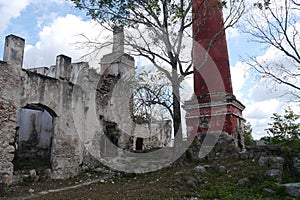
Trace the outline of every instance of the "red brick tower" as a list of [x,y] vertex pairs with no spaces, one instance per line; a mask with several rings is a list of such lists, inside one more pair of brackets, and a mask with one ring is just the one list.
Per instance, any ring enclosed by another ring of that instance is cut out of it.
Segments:
[[195,13],[194,16],[196,20],[193,25],[193,31],[195,43],[194,48],[194,91],[195,95],[192,100],[186,102],[184,106],[187,112],[186,118],[188,130],[190,134],[205,133],[217,131],[221,130],[229,134],[234,134],[241,125],[243,120],[242,116],[242,112],[245,108],[243,104],[238,101],[233,94],[232,87],[226,38],[224,30],[222,10],[217,6],[220,0],[211,0],[201,6],[199,6],[204,0],[197,0],[194,6]]

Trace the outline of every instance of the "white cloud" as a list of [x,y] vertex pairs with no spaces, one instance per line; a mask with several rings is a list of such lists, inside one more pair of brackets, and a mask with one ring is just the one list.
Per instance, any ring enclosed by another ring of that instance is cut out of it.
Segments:
[[0,11],[1,15],[0,20],[0,33],[3,33],[6,29],[11,19],[20,16],[21,11],[25,9],[31,2],[33,0],[0,0]]
[[[300,82],[299,76],[293,75],[291,74],[300,74],[299,69],[300,65],[296,60],[286,55],[283,51],[271,46],[266,50],[264,54],[256,58],[257,62],[261,64],[264,68],[268,70],[278,77],[284,80],[297,86]],[[291,99],[296,97],[287,94],[291,92],[299,95],[300,91],[293,88],[284,84],[280,84],[276,82],[269,77],[265,75],[261,75],[259,80],[257,84],[250,90],[250,96],[256,101],[262,101],[267,99],[276,98],[282,98],[282,100],[286,100]],[[290,26],[287,31],[290,36],[291,41],[293,37],[293,30],[299,30],[300,24],[297,23]],[[297,56],[294,50],[290,48],[290,46],[285,43],[283,43],[284,48],[292,55]],[[296,47],[300,47],[300,38],[296,36],[293,40]],[[299,48],[297,49],[298,53],[300,50]]]
[[[245,2],[245,13],[241,18],[238,23],[241,25],[247,26],[247,19],[251,22],[256,22],[258,26],[259,26],[263,27],[267,25],[267,23],[274,20],[274,18],[271,13],[269,9],[260,9],[256,6],[253,5],[259,1],[255,0],[248,0],[246,1]],[[286,14],[285,11],[285,5],[286,1],[280,0],[271,0],[269,6],[270,9],[272,10],[278,15],[284,16]],[[287,1],[287,7],[292,9],[289,9],[289,18],[295,18],[295,19],[300,16],[300,13],[297,7],[295,10],[295,6],[290,2],[292,1]],[[279,18],[279,20],[283,20],[280,17]],[[265,20],[268,19],[269,21]]]
[[271,117],[273,113],[281,113],[283,104],[277,99],[273,99],[269,100],[258,102],[253,101],[247,104],[246,108],[243,113],[243,114],[246,119],[246,120],[250,122],[253,128],[253,136],[256,140],[263,136],[267,135],[266,131],[264,130],[266,129],[268,124],[271,120],[270,117]]
[[270,116],[269,114],[271,114],[277,112],[278,112],[278,108],[281,106],[281,102],[277,99],[270,99],[272,100],[268,100],[259,102],[252,102],[250,106],[247,107],[244,112],[245,116],[250,117],[248,118],[262,119],[266,118]]
[[230,68],[231,72],[232,81],[232,85],[234,93],[238,92],[241,88],[242,89],[248,76],[249,72],[249,66],[245,63],[241,62],[237,62],[235,66]]
[[[243,113],[244,118],[251,123],[253,130],[253,135],[256,140],[263,136],[267,135],[266,129],[271,121],[271,116],[275,113],[283,114],[284,110],[290,105],[294,111],[299,113],[300,108],[298,103],[293,102],[290,100],[295,100],[295,97],[290,95],[285,95],[292,89],[282,84],[278,84],[264,76],[259,76],[251,70],[251,76],[257,79],[251,81],[242,77],[243,72],[241,66],[236,66],[231,68],[232,79],[234,92],[240,101],[246,105],[246,108]],[[283,54],[283,52],[273,47],[265,48],[261,56],[257,57],[258,61],[266,66],[270,67],[269,69],[275,72],[274,69],[277,69],[276,74],[286,80],[292,81],[293,84],[299,85],[300,78],[288,78],[286,71],[287,69],[294,73],[299,74],[299,65],[294,61]],[[253,21],[254,20],[258,22],[258,25],[264,28],[267,25],[265,20],[263,20],[262,11],[258,9],[251,9],[246,17],[250,16],[249,20]],[[299,22],[294,24],[289,24],[288,33],[291,36],[296,33],[294,42],[299,49],[300,43],[299,32],[300,26]],[[285,1],[272,1],[270,5],[280,7],[279,4]],[[261,50],[267,46],[259,43],[257,46]],[[248,54],[257,55],[257,50],[252,52],[248,52]],[[300,13],[293,13],[293,18],[296,18]],[[242,18],[241,23],[248,26]],[[270,13],[265,13],[269,19]],[[283,43],[284,47],[288,48],[288,45]],[[300,92],[293,90],[294,92]],[[295,22],[291,20],[291,22]]]
[[263,84],[263,80],[255,79],[259,82],[255,83],[253,80],[253,74],[250,67],[247,63],[241,62],[237,62],[236,65],[230,68],[231,71],[232,85],[234,93],[238,100],[242,102],[246,107],[243,112],[243,116],[247,121],[251,123],[253,130],[253,136],[255,139],[259,139],[263,136],[267,135],[266,129],[271,117],[273,113],[281,113],[285,104],[278,97],[280,93],[276,93],[265,86],[270,86],[267,84]]
[[43,28],[41,27],[46,24],[47,21],[51,21],[51,22],[55,20],[58,16],[58,13],[57,13],[51,12],[53,13],[46,13],[39,17],[37,17],[37,25],[39,28]]
[[[289,102],[287,97],[282,97],[282,96],[286,90],[286,87],[281,85],[275,89],[274,88],[272,82],[267,82],[264,80],[256,80],[259,81],[255,84],[247,78],[245,79],[242,78],[243,71],[241,66],[238,68],[233,68],[232,73],[232,77],[233,85],[234,93],[237,97],[246,107],[243,113],[244,118],[252,124],[253,130],[253,135],[256,140],[268,134],[265,130],[268,126],[268,123],[271,122],[271,117],[273,113],[277,113],[282,114],[285,108],[291,105],[293,106],[293,110],[297,111],[297,106],[299,111],[299,105],[293,102]],[[247,75],[250,76],[250,74],[247,70]],[[238,89],[234,89],[235,87]]]
[[247,104],[247,106],[243,113],[243,114],[247,121],[251,123],[253,130],[252,134],[255,139],[259,139],[264,136],[268,136],[266,129],[269,128],[268,123],[272,123],[271,115],[272,117],[274,112],[282,115],[284,114],[284,109],[287,109],[289,106],[295,113],[299,113],[300,109],[299,107],[299,103],[295,102],[285,102],[280,99],[270,99],[263,101],[259,102],[253,101]]
[[231,27],[226,29],[226,33],[227,39],[234,38],[238,37],[240,35],[239,30],[238,28]]
[[[271,121],[271,116],[275,113],[283,114],[285,108],[289,107],[290,105],[295,112],[300,112],[299,104],[289,101],[289,96],[281,96],[287,91],[286,86],[281,85],[274,88],[272,82],[263,80],[256,80],[259,81],[255,84],[247,78],[243,80],[243,70],[248,69],[240,63],[233,67],[231,73],[232,73],[232,77],[234,93],[237,97],[246,107],[243,113],[244,118],[249,122],[250,122],[253,128],[253,135],[256,140],[262,137],[267,135],[266,129]],[[246,76],[251,74],[247,71]]]
[[[55,64],[55,59],[57,55],[62,54],[66,55],[70,57],[75,61],[79,61],[82,56],[86,54],[90,50],[87,48],[82,46],[78,46],[77,42],[83,42],[84,38],[78,34],[84,34],[92,40],[98,40],[110,34],[109,32],[104,32],[102,28],[95,22],[88,21],[84,21],[80,18],[73,15],[69,14],[64,17],[59,17],[52,22],[49,26],[45,26],[39,34],[39,41],[35,44],[31,45],[27,45],[25,49],[24,64],[25,68],[31,67],[44,66],[49,66]],[[99,68],[99,56],[89,63]],[[104,35],[100,35],[101,32]],[[90,61],[89,59],[84,61]],[[111,53],[109,52],[103,52],[106,53]]]
[[[249,82],[245,81],[242,88],[238,92],[234,92],[238,98],[246,107],[243,113],[244,118],[252,124],[253,130],[253,138],[258,139],[269,134],[264,130],[268,127],[268,123],[272,122],[271,117],[274,113],[283,114],[284,110],[290,105],[294,111],[299,113],[300,110],[299,103],[293,102],[290,101],[291,96],[281,96],[287,91],[286,86],[281,85],[277,86],[275,90],[272,83],[271,85],[270,82],[266,82],[263,80],[258,80],[257,84],[253,85],[249,85]],[[249,86],[248,90],[244,89]]]
[[48,5],[46,4],[51,4],[55,3],[57,4],[68,3],[67,1],[63,0],[50,0],[46,1],[42,0],[0,0],[0,11],[1,15],[0,20],[0,34],[4,32],[7,28],[10,23],[11,19],[16,18],[20,16],[22,11],[24,11],[29,5],[33,3],[36,4],[43,4],[46,6]]
[[[294,111],[298,112],[300,110],[299,105],[290,101],[291,96],[283,96],[288,90],[287,86],[280,84],[279,85],[269,80],[261,78],[256,77],[255,81],[249,77],[255,78],[253,73],[245,63],[239,62],[235,66],[231,68],[232,81],[234,93],[237,97],[246,107],[243,113],[244,118],[252,124],[253,130],[253,135],[256,140],[262,137],[267,135],[266,129],[271,121],[271,117],[273,113],[277,113],[282,114],[288,106],[292,105]],[[284,55],[283,55],[274,48],[268,48],[262,56],[259,57],[260,61],[269,61],[278,63],[283,62],[285,67],[292,67],[294,66],[289,66]],[[270,65],[273,67],[275,65]]]

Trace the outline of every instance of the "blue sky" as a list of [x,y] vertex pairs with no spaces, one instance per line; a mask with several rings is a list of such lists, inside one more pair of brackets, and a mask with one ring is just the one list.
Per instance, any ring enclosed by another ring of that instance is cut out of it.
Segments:
[[[23,37],[26,41],[24,63],[24,67],[47,66],[53,65],[55,62],[56,55],[63,54],[73,57],[73,61],[80,60],[84,53],[83,49],[79,50],[75,48],[76,41],[79,40],[78,34],[83,32],[91,37],[95,37],[99,31],[99,27],[85,17],[84,11],[80,11],[72,7],[72,5],[64,0],[50,0],[46,1],[42,0],[0,0],[0,11],[2,16],[0,20],[0,55],[3,55],[3,48],[5,36],[9,34],[13,34]],[[234,92],[238,99],[247,106],[243,116],[253,125],[253,134],[256,139],[267,134],[264,130],[271,117],[273,112],[283,113],[283,109],[290,105],[294,106],[297,111],[298,106],[290,103],[290,101],[279,97],[281,90],[273,91],[269,83],[263,81],[253,74],[247,65],[243,63],[241,57],[246,57],[247,54],[254,54],[263,56],[267,56],[268,49],[262,49],[257,44],[249,42],[249,38],[244,34],[240,33],[238,28],[233,28],[227,32],[227,40],[229,52],[232,78]]]

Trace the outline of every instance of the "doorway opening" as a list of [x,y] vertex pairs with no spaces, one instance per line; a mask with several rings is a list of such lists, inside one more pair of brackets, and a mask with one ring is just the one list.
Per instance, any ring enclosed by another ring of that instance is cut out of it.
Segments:
[[138,137],[136,140],[136,150],[143,150],[143,138]]
[[36,168],[43,167],[51,167],[51,163],[52,141],[54,133],[55,119],[56,115],[54,111],[47,107],[41,104],[28,104],[19,110],[18,115],[18,121],[16,130],[15,143],[15,148],[16,148],[14,160],[13,162],[15,170],[24,169]]
[[104,135],[101,136],[100,141],[100,152],[102,156],[110,157],[114,157],[118,155],[118,151],[117,150],[119,146],[119,136],[120,138],[119,132],[117,128],[117,124],[113,122],[105,121],[104,122]]

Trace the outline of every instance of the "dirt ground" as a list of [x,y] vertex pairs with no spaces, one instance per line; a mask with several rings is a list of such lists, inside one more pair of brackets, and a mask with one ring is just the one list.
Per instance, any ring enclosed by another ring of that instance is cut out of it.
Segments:
[[[8,186],[6,195],[0,199],[34,199],[41,200],[76,199],[74,200],[85,199],[93,200],[100,199],[168,199],[259,199],[293,199],[285,195],[282,188],[278,186],[275,182],[266,180],[262,175],[266,169],[259,167],[256,160],[225,160],[221,162],[199,163],[189,163],[177,168],[168,167],[155,172],[144,174],[128,174],[120,172],[112,172],[106,173],[89,170],[76,177],[65,180],[54,180],[48,179],[30,180],[26,180],[16,185]],[[199,165],[204,166],[208,170],[202,173],[198,172],[193,168]],[[239,180],[247,177],[247,181],[243,184],[238,184]]]

